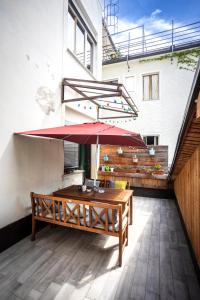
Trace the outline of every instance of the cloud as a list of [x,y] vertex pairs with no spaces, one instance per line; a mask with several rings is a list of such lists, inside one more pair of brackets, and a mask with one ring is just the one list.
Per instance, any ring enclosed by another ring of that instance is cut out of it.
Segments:
[[[136,20],[132,21],[128,19],[124,18],[119,18],[118,23],[118,30],[119,32],[130,29],[130,34],[136,36],[141,33],[141,29],[144,25],[145,35],[155,33],[157,32],[171,29],[171,20],[167,20],[163,18],[159,17],[162,12],[163,11],[158,8],[152,12],[149,16],[144,16]],[[181,26],[180,22],[179,24],[175,25]]]
[[163,12],[161,11],[163,10],[157,9],[151,13],[151,18],[153,19],[158,15]]
[[[160,17],[160,14],[163,12],[158,8],[152,12],[148,16],[144,16],[135,21],[131,21],[125,18],[120,18],[118,24],[118,32],[122,32],[112,36],[114,42],[116,46],[116,48],[120,50],[121,55],[127,55],[128,50],[130,54],[136,54],[142,51],[152,51],[160,46],[163,47],[171,46],[171,32],[169,31],[167,35],[157,34],[155,36],[151,36],[152,34],[161,32],[167,30],[171,30],[172,26],[171,21]],[[181,26],[180,23],[175,26]]]

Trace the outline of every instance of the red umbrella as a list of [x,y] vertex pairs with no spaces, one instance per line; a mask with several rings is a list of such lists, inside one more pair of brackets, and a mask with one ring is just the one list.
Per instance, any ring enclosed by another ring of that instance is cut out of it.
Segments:
[[[107,124],[100,122],[95,122],[93,123],[87,123],[75,125],[67,125],[60,127],[51,128],[32,131],[20,132],[16,134],[19,134],[37,136],[42,137],[46,137],[60,139],[81,144],[96,144],[97,150],[96,148],[96,153],[98,153],[98,148],[99,144],[119,145],[123,145],[141,147],[147,147],[139,134],[126,130],[117,127],[113,125]],[[96,168],[98,161],[98,155],[96,155]],[[96,178],[94,184],[96,186]]]
[[92,123],[87,123],[75,125],[67,125],[59,127],[29,131],[23,132],[19,132],[16,134],[33,135],[33,136],[46,137],[60,139],[81,144],[100,144],[119,145],[123,145],[141,147],[146,147],[140,135],[136,133],[126,130],[120,128],[113,125],[107,124],[100,122],[96,122]]

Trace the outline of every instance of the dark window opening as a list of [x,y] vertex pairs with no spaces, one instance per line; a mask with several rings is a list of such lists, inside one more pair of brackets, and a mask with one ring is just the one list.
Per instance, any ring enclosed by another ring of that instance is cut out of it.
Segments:
[[157,136],[143,136],[143,139],[146,145],[154,145],[155,146],[159,144],[159,137]]

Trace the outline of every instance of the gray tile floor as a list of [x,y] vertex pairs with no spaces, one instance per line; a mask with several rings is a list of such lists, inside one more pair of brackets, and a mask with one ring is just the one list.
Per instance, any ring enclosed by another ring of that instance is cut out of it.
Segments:
[[186,241],[175,204],[173,200],[134,197],[134,222],[129,231],[129,245],[124,252],[123,267],[119,268],[117,264],[118,254],[118,239],[90,233],[59,227],[53,228],[49,226],[39,232],[35,242],[30,241],[29,236],[0,254],[0,300],[9,299],[14,300],[26,299],[30,300],[41,299],[72,300],[115,299],[119,300],[128,299],[141,300],[164,299],[168,300],[173,299],[181,300],[192,299],[200,299],[200,290],[194,270]]

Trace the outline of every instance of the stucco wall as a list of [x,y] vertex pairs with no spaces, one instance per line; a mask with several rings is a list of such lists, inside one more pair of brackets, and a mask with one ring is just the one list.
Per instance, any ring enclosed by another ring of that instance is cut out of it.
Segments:
[[[0,49],[0,129],[1,132],[0,147],[0,228],[23,217],[29,213],[30,199],[29,195],[30,191],[49,193],[63,185],[63,168],[64,162],[62,141],[49,140],[13,135],[14,132],[58,126],[65,123],[65,107],[61,105],[61,82],[63,77],[95,78],[67,51],[67,13],[68,1],[62,0],[28,0],[20,0],[16,1],[2,0],[0,4],[0,34],[1,38]],[[97,40],[101,40],[101,7],[98,1],[77,1],[84,10],[83,15],[88,11],[92,3],[94,12],[87,21],[93,25]],[[100,68],[101,56],[96,62],[94,75],[100,79],[101,73]],[[76,111],[73,116],[74,123],[79,123],[82,118],[79,111]],[[84,113],[84,120],[91,120],[92,113],[89,111]],[[101,44],[99,44],[96,51],[100,52]]]
[[[135,76],[135,81],[134,88],[135,92],[131,94],[139,110],[139,117],[133,122],[123,122],[118,125],[140,133],[142,135],[159,135],[159,145],[169,145],[169,164],[171,163],[177,139],[181,124],[192,81],[194,74],[193,72],[179,69],[175,60],[171,64],[170,60],[156,61],[141,63],[137,60],[129,61],[130,70],[125,62],[107,65],[103,66],[103,79],[119,78],[119,82],[124,83],[125,76]],[[143,95],[142,76],[145,74],[150,74],[153,73],[159,73],[159,90],[160,95],[159,100],[149,101],[143,101]]]

